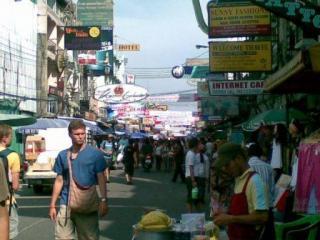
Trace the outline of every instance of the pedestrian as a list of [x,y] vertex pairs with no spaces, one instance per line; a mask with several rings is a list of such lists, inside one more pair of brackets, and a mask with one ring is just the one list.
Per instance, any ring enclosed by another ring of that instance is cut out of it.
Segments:
[[9,197],[9,191],[7,183],[6,174],[4,166],[2,161],[0,161],[0,234],[0,240],[8,240],[9,238],[9,221],[8,210],[6,206],[6,202]]
[[19,190],[20,165],[21,161],[20,160],[19,154],[9,149],[10,144],[11,146],[13,132],[11,126],[4,124],[0,124],[0,158],[2,159],[6,174],[7,182],[9,189],[10,197],[6,204],[8,208],[10,218],[10,222],[9,227],[10,225],[9,238],[14,239],[18,234],[18,228],[19,220],[17,208],[18,208],[14,193]]
[[156,145],[155,150],[156,166],[156,170],[160,171],[161,169],[162,164],[163,160],[163,156],[164,144],[160,139],[157,143],[157,147]]
[[213,218],[215,224],[219,226],[223,225],[227,225],[228,236],[230,240],[245,240],[249,239],[251,240],[258,239],[262,233],[268,220],[268,212],[269,206],[266,187],[262,179],[253,169],[249,167],[246,151],[240,145],[231,143],[226,143],[219,148],[218,153],[218,158],[216,161],[215,166],[219,169],[221,169],[227,173],[235,179],[234,193],[230,203],[228,213],[217,213]]
[[126,175],[126,180],[128,185],[132,185],[133,184],[132,179],[134,172],[134,148],[133,146],[134,140],[130,138],[129,143],[124,149],[124,154],[123,159],[125,175]]
[[180,176],[181,182],[185,183],[185,179],[184,164],[185,156],[183,146],[182,146],[180,141],[177,140],[174,145],[173,148],[174,169],[174,174],[172,180],[172,182],[176,182],[176,181],[179,175]]
[[192,197],[192,189],[197,187],[197,183],[196,181],[194,167],[196,159],[196,155],[197,147],[199,142],[197,138],[191,138],[188,143],[188,147],[189,149],[186,155],[185,160],[186,169],[185,170],[186,181],[187,191],[187,208],[190,213],[193,211],[193,206],[195,205],[195,201]]
[[[72,141],[72,146],[60,152],[57,156],[53,170],[57,173],[53,189],[50,207],[49,216],[55,223],[55,239],[75,239],[75,230],[79,240],[94,240],[99,239],[99,226],[98,221],[99,219],[98,212],[101,217],[106,215],[108,211],[106,182],[104,172],[106,168],[106,164],[102,152],[86,144],[86,127],[82,120],[72,120],[68,127],[69,136]],[[56,209],[56,202],[60,194],[60,207],[58,215]],[[96,185],[99,185],[100,195],[100,202],[96,189]]]
[[274,180],[274,173],[272,168],[271,165],[262,160],[261,159],[262,154],[262,150],[260,146],[256,143],[252,143],[248,145],[247,144],[249,160],[248,161],[250,167],[261,176],[262,179],[266,186],[268,194],[269,208],[269,215],[268,222],[265,229],[264,234],[268,234],[268,236],[266,236],[266,239],[275,239],[274,224],[273,212],[274,192],[275,187]]
[[112,168],[113,164],[113,157],[115,150],[113,140],[113,136],[112,134],[108,134],[107,138],[101,142],[100,149],[104,154],[104,160],[105,158],[107,169],[106,167],[105,174],[107,182],[108,183],[110,183],[110,169]]
[[203,143],[199,142],[197,146],[197,151],[195,160],[194,165],[194,175],[198,190],[198,195],[196,200],[196,208],[198,212],[202,211],[205,203],[205,198],[206,186],[209,179],[210,162],[208,157],[205,153],[205,146]]

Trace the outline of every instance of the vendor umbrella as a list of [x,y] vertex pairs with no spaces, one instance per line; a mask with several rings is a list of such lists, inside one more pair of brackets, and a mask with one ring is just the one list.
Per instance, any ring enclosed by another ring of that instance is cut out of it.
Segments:
[[[244,123],[242,125],[242,129],[245,131],[253,131],[258,130],[260,126],[265,125],[286,124],[287,122],[287,110],[285,109],[275,109],[267,111],[266,111],[255,116],[250,119]],[[289,109],[288,112],[288,121],[291,121],[292,119],[296,119],[302,122],[306,122],[310,120],[310,118],[304,113],[296,109]]]

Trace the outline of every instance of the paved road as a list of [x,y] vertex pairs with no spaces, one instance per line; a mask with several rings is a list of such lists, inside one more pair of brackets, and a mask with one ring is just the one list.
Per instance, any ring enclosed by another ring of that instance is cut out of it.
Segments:
[[[139,170],[136,172],[136,176],[134,180],[134,185],[126,185],[124,177],[121,170],[114,170],[112,174],[111,182],[108,187],[108,191],[110,210],[108,216],[100,221],[101,237],[102,240],[127,240],[131,239],[132,225],[139,221],[144,208],[157,208],[166,210],[168,215],[172,217],[179,218],[180,214],[185,211],[185,185],[180,183],[171,183],[171,173],[157,172],[145,173]],[[36,195],[24,185],[19,193],[18,202],[20,206],[19,214],[20,216],[20,233],[16,240],[37,240],[43,239],[50,240],[54,239],[54,226],[48,217],[48,208],[50,200],[50,196],[51,192],[48,191],[40,195]]]

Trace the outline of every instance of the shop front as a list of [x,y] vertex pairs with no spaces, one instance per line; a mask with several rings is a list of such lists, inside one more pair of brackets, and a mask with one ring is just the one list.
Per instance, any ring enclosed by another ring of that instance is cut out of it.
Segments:
[[271,75],[265,80],[264,88],[265,92],[286,94],[295,93],[318,93],[320,89],[320,48],[320,44],[317,44],[305,50],[299,51],[286,65]]

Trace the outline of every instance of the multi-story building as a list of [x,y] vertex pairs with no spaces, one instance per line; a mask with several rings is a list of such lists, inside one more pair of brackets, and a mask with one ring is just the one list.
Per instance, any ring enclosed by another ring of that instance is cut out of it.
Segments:
[[37,54],[37,10],[35,4],[30,1],[21,1],[3,0],[1,2],[0,15],[0,97],[2,101],[8,100],[16,102],[16,108],[26,112],[36,113],[36,102],[37,98],[36,89],[36,70],[37,64],[36,60]]
[[68,56],[66,51],[64,48],[64,26],[74,24],[76,20],[74,12],[75,6],[71,0],[37,0],[38,14],[38,19],[37,70],[37,98],[41,100],[37,102],[37,113],[42,116],[49,115],[65,114],[67,112],[67,107],[78,107],[74,105],[67,105],[67,100],[65,97],[67,93],[67,89],[66,86],[71,73],[70,68],[74,68],[68,64]]

